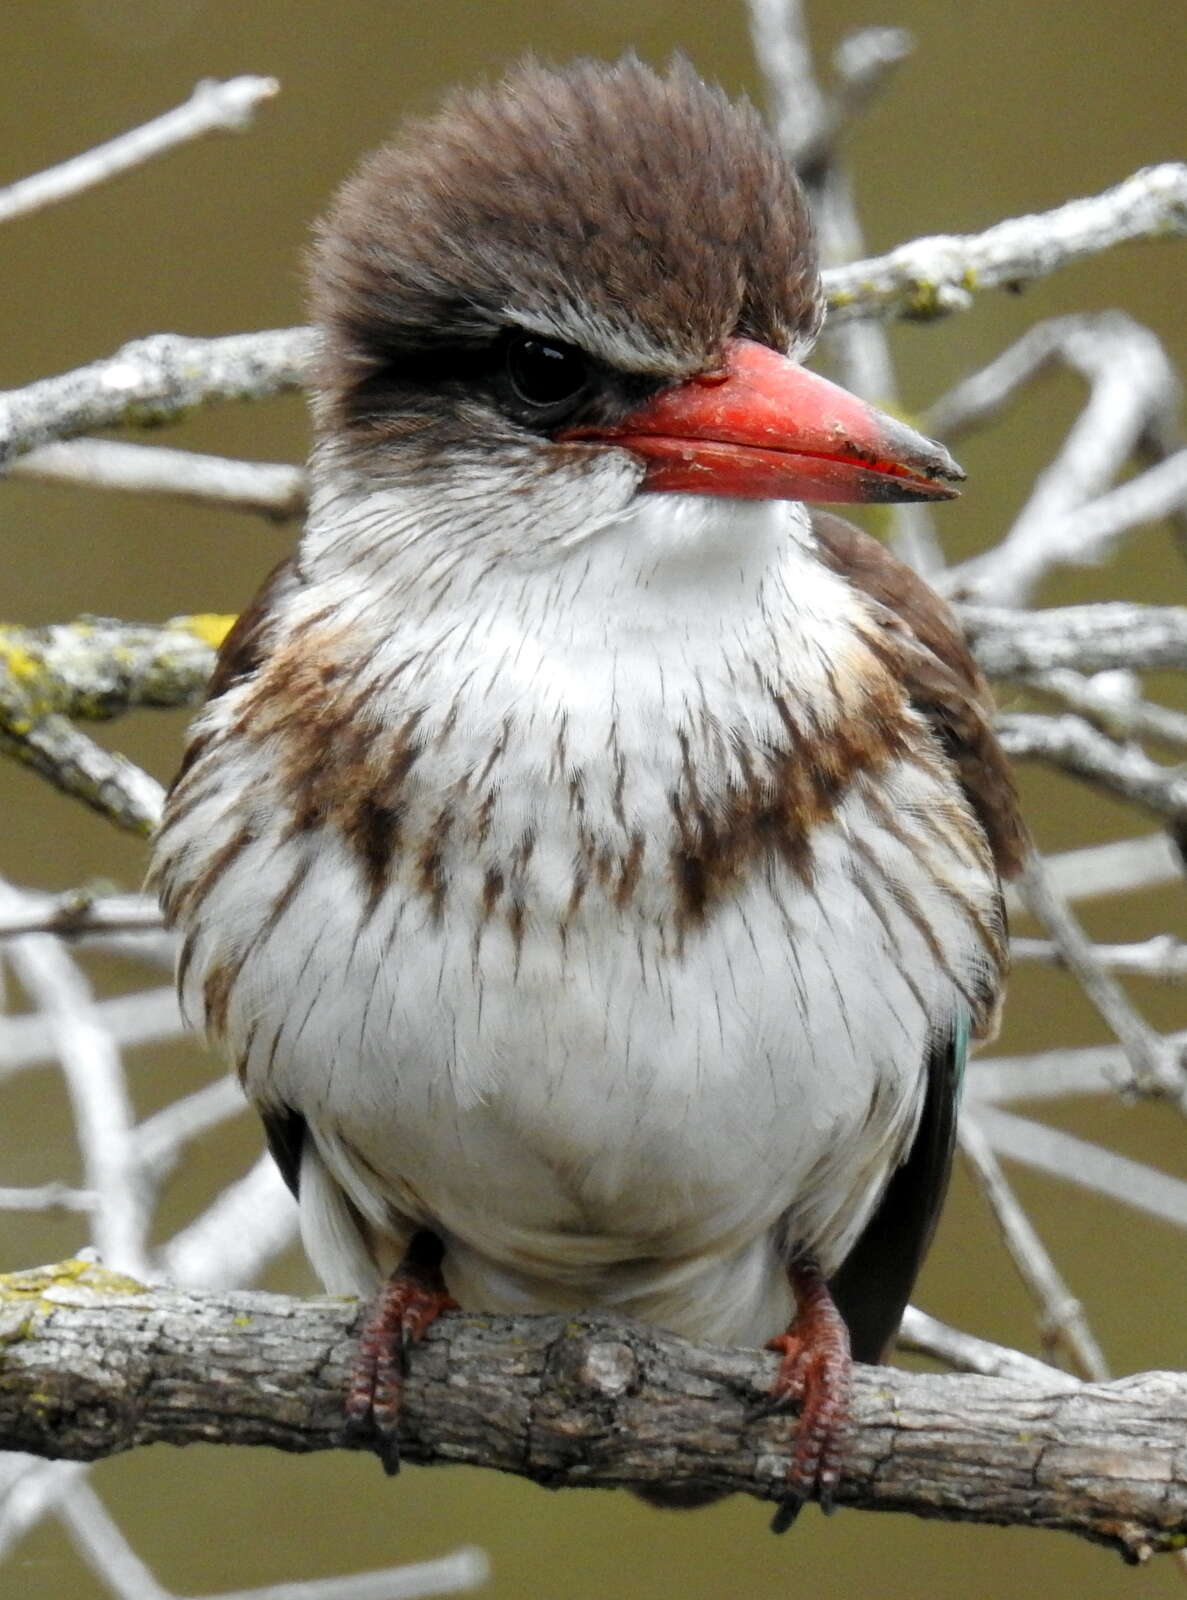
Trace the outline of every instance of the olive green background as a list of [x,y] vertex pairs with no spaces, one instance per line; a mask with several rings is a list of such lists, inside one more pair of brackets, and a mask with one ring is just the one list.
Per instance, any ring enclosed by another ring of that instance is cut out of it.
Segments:
[[[111,352],[125,339],[163,329],[210,335],[301,319],[301,256],[310,220],[354,161],[408,108],[427,109],[443,85],[488,74],[529,48],[550,59],[635,48],[657,62],[678,46],[727,87],[760,93],[741,6],[630,0],[410,4],[407,0],[172,0],[10,0],[0,14],[0,182],[58,161],[184,98],[197,78],[254,71],[278,75],[284,92],[244,136],[210,138],[68,204],[9,225],[0,236],[0,385],[13,386]],[[434,1555],[463,1542],[483,1544],[494,1561],[493,1595],[561,1600],[821,1596],[1169,1596],[1182,1590],[1169,1562],[1132,1574],[1110,1555],[1060,1536],[923,1523],[906,1517],[807,1513],[788,1538],[770,1538],[763,1508],[741,1500],[695,1514],[658,1514],[617,1493],[559,1494],[477,1471],[411,1471],[388,1483],[372,1460],[160,1447],[105,1464],[93,1481],[159,1579],[184,1594],[326,1575]],[[1183,154],[1187,12],[1165,0],[1040,6],[1028,0],[954,6],[933,0],[846,0],[809,7],[821,59],[845,31],[866,23],[901,23],[917,35],[917,54],[851,142],[870,250],[926,232],[969,230],[1103,188],[1143,164]],[[141,618],[238,609],[292,536],[253,519],[154,501],[13,483],[0,491],[0,615],[29,623],[90,611]],[[1187,1361],[1187,1279],[1181,1235],[1086,1194],[1019,1172],[1018,1187],[1120,1372]],[[1037,319],[1060,310],[1121,306],[1156,329],[1183,360],[1187,244],[1164,243],[1117,251],[1017,296],[985,295],[970,315],[892,332],[907,404],[918,408]],[[0,871],[22,883],[64,887],[98,878],[135,888],[144,869],[144,848],[7,765],[0,769]],[[971,478],[965,499],[939,513],[949,551],[966,554],[997,538],[1076,411],[1077,385],[1057,377],[959,452]],[[916,1298],[930,1310],[990,1336],[1036,1347],[1032,1314],[979,1203],[961,1174]],[[73,1176],[72,1124],[55,1075],[27,1073],[0,1099],[0,1183]],[[169,442],[269,459],[300,459],[307,434],[299,400],[199,415],[168,433]],[[1101,1028],[1066,978],[1027,970],[1015,978],[1002,1047],[1010,1051],[1097,1040]],[[1182,1174],[1182,1125],[1157,1108],[1069,1101],[1041,1111],[1060,1125]],[[1113,596],[1183,601],[1183,570],[1157,528],[1133,537],[1120,564],[1048,584],[1045,601]],[[1026,775],[1030,820],[1052,848],[1108,838],[1149,824],[1063,780]],[[104,1593],[52,1521],[32,1534],[0,1575],[3,1596],[78,1600]],[[160,1226],[171,1230],[253,1158],[258,1134],[247,1117],[197,1147],[166,1193]],[[136,1106],[147,1112],[219,1070],[194,1046],[132,1053]],[[0,1215],[0,1268],[64,1255],[80,1241],[77,1221]],[[1184,926],[1181,888],[1088,909],[1090,927],[1118,938]],[[184,719],[156,713],[101,732],[164,778],[177,760]],[[1140,985],[1133,992],[1160,1027],[1184,1026],[1182,992]],[[294,1253],[271,1276],[274,1287],[311,1289],[309,1271]],[[97,975],[113,991],[145,981],[134,968],[107,961]]]

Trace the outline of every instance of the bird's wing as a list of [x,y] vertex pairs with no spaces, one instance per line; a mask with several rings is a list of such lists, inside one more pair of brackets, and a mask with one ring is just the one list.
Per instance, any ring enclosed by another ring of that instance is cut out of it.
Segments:
[[918,1128],[907,1159],[893,1174],[879,1205],[829,1287],[849,1329],[853,1358],[867,1363],[883,1362],[898,1328],[915,1280],[934,1233],[948,1183],[954,1150],[960,1089],[969,1043],[968,1015],[960,1015],[946,1034],[934,1038],[926,1065],[927,1090]]
[[214,669],[207,685],[206,699],[208,703],[218,698],[234,685],[255,672],[264,659],[270,644],[270,627],[287,597],[303,585],[295,556],[289,555],[281,560],[266,577],[249,606],[241,613],[227,634],[219,650]]
[[[222,643],[207,689],[207,702],[215,700],[256,671],[266,655],[270,642],[270,628],[279,605],[301,582],[295,557],[289,556],[279,562],[264,581],[252,602],[240,615]],[[305,1118],[289,1107],[281,1105],[274,1108],[260,1108],[269,1150],[289,1188],[296,1196],[306,1130]],[[184,774],[188,763],[184,760],[178,778]]]
[[884,648],[897,679],[906,686],[912,705],[929,720],[959,777],[966,796],[988,840],[1000,877],[1009,878],[1021,869],[1025,839],[1012,772],[992,727],[993,704],[988,685],[974,662],[952,609],[910,568],[887,551],[876,540],[833,514],[812,510],[812,527],[824,562],[863,594],[879,626]]
[[[969,651],[953,612],[920,577],[872,538],[833,514],[813,511],[812,526],[824,561],[865,596],[895,676],[904,684],[913,706],[928,719],[957,773],[967,799],[988,840],[999,875],[1008,878],[1020,870],[1025,840],[1012,773],[992,727],[993,706],[990,692]],[[936,1225],[948,1182],[955,1142],[961,1080],[970,1040],[970,1018],[962,1014],[933,1039],[926,1066],[925,1102],[913,1144],[858,1241],[832,1281],[832,1291],[849,1327],[855,1358],[873,1363],[883,1359],[893,1338]]]

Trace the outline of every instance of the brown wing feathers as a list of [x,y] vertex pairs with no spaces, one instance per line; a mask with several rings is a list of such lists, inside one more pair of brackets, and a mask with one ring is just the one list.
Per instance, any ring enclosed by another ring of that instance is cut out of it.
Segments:
[[964,792],[988,839],[999,874],[1008,879],[1021,869],[1025,838],[1011,768],[992,728],[993,704],[988,685],[974,662],[953,612],[922,578],[868,535],[835,515],[813,510],[812,525],[825,564],[867,596],[881,625],[884,647],[897,679],[907,686],[912,705],[929,719],[957,770]]

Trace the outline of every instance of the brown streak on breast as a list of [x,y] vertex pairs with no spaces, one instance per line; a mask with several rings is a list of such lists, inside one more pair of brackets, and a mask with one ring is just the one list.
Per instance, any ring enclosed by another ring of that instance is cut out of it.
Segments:
[[503,892],[505,885],[504,875],[498,867],[490,866],[484,876],[481,906],[482,920],[484,924],[489,920]]
[[706,795],[698,777],[688,733],[680,731],[681,782],[669,799],[676,833],[670,857],[679,931],[703,921],[715,903],[731,892],[756,864],[779,858],[808,886],[813,878],[813,832],[831,821],[857,776],[879,772],[909,751],[913,730],[910,716],[896,687],[868,653],[860,652],[854,666],[860,686],[827,729],[806,726],[779,691],[767,686],[782,729],[781,739],[738,767],[738,774],[719,795]]
[[639,829],[632,834],[629,849],[621,861],[614,896],[614,903],[619,910],[625,909],[630,903],[633,897],[641,876],[645,847],[643,834]]
[[210,857],[202,871],[179,893],[174,893],[170,882],[161,896],[163,910],[170,925],[176,925],[184,915],[191,919],[225,871],[245,849],[255,842],[257,835],[252,825],[244,824]]
[[444,867],[445,850],[454,824],[454,812],[450,804],[440,809],[429,830],[421,841],[417,850],[415,884],[420,893],[428,899],[434,921],[439,923],[442,919],[447,888],[447,880]]
[[220,1036],[225,1032],[229,1002],[239,964],[220,961],[209,967],[203,985],[203,1001],[207,1028],[213,1033]]
[[406,809],[404,790],[424,747],[420,733],[423,711],[414,708],[394,730],[378,725],[368,714],[369,686],[356,687],[357,673],[341,654],[340,641],[323,626],[303,628],[265,665],[242,709],[236,725],[244,737],[263,747],[278,769],[278,787],[290,800],[290,815],[284,836],[291,838],[325,827],[337,831],[356,863],[372,911],[390,880],[394,860],[402,848]]

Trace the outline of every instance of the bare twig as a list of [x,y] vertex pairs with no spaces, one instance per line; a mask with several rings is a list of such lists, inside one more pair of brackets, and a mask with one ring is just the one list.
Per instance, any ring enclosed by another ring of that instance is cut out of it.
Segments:
[[1016,882],[1020,897],[1059,949],[1064,965],[1074,974],[1085,994],[1122,1045],[1131,1066],[1132,1080],[1125,1088],[1138,1093],[1167,1096],[1187,1110],[1187,1082],[1176,1050],[1165,1043],[1137,1013],[1118,981],[1101,966],[1082,927],[1054,885],[1038,852],[1031,848]]
[[[98,1024],[123,1049],[176,1037],[183,1030],[174,988],[171,984],[97,1001],[92,1008]],[[56,1060],[55,1038],[48,1020],[39,1013],[15,1016],[0,1015],[0,1081],[14,1073]]]
[[[765,74],[772,117],[782,146],[799,167],[814,206],[823,263],[838,267],[863,254],[864,240],[850,181],[840,159],[840,134],[913,47],[909,34],[897,29],[866,29],[844,41],[834,59],[840,86],[831,98],[820,91],[813,72],[806,20],[798,0],[751,0],[749,11],[756,58]],[[843,382],[853,391],[893,410],[899,407],[898,387],[886,333],[876,321],[856,320],[827,329],[827,343]],[[922,572],[935,572],[944,564],[931,516],[924,504],[891,507],[891,540],[897,552]]]
[[10,474],[47,483],[134,492],[158,493],[223,510],[231,509],[259,514],[278,522],[300,517],[305,508],[306,484],[303,469],[285,464],[242,461],[186,451],[100,439],[80,438],[47,444],[11,462]]
[[69,940],[160,932],[164,923],[157,902],[150,896],[138,894],[96,894],[84,888],[55,896],[22,890],[22,905],[0,916],[0,939],[32,933],[50,933]]
[[750,0],[748,8],[753,54],[766,83],[769,114],[777,139],[788,156],[795,161],[819,139],[827,121],[827,104],[817,84],[800,0]]
[[1122,242],[1187,233],[1187,164],[1168,163],[1139,171],[1114,188],[1045,213],[1006,220],[978,235],[931,237],[904,244],[886,256],[830,270],[824,279],[835,319],[842,320],[860,316],[898,316],[925,320],[969,307],[974,292],[995,287],[1015,287]]
[[1155,521],[1187,505],[1187,448],[1100,497],[1085,503],[1070,498],[1058,512],[1027,508],[1005,541],[950,575],[949,586],[954,594],[989,604],[1026,604],[1038,582],[1057,566],[1092,566],[1106,557],[1122,535],[1139,524]]
[[56,1211],[89,1213],[95,1209],[97,1197],[94,1191],[76,1189],[58,1181],[38,1186],[20,1187],[0,1187],[0,1210],[23,1211]]
[[[969,1065],[966,1090],[971,1100],[987,1104],[1063,1098],[1071,1095],[1116,1094],[1128,1080],[1130,1067],[1119,1045],[1097,1045],[1045,1051],[1034,1055],[980,1059]],[[1187,1050],[1187,1031],[1164,1037],[1164,1046]]]
[[59,715],[47,715],[18,733],[0,723],[0,751],[17,759],[66,794],[76,798],[121,827],[144,837],[151,833],[159,820],[164,797],[163,787],[154,779],[120,754],[104,750]]
[[1109,1375],[1104,1355],[1088,1324],[1081,1304],[1071,1293],[1005,1177],[974,1115],[967,1111],[961,1116],[959,1134],[961,1148],[977,1185],[991,1208],[1007,1249],[1040,1312],[1040,1335],[1046,1350],[1062,1347],[1077,1373],[1086,1380],[1101,1381]]
[[[1097,943],[1092,946],[1094,958],[1105,970],[1173,982],[1187,981],[1187,942],[1163,933],[1140,943],[1106,945]],[[1014,964],[1027,962],[1066,967],[1066,960],[1058,945],[1051,941],[1016,937],[1011,940],[1011,959]]]
[[120,1600],[174,1600],[173,1596],[158,1583],[145,1563],[137,1556],[95,1491],[84,1481],[72,1485],[55,1508],[58,1516],[65,1525],[78,1552],[95,1573]]
[[913,1306],[908,1305],[896,1341],[897,1348],[930,1357],[941,1362],[953,1370],[1044,1384],[1054,1390],[1073,1390],[1079,1386],[1079,1380],[1061,1369],[1009,1347],[999,1345],[951,1327]]
[[[1067,851],[1045,857],[1045,863],[1054,886],[1069,902],[1131,893],[1184,881],[1184,862],[1165,832]],[[1011,911],[1017,910],[1017,900],[1012,889],[1007,889],[1007,904]]]
[[246,1110],[248,1103],[237,1081],[228,1075],[189,1095],[174,1101],[138,1125],[134,1132],[136,1157],[146,1175],[158,1184],[170,1173],[188,1144]]
[[[946,236],[911,242],[888,256],[827,270],[824,281],[837,322],[860,316],[929,316],[968,305],[972,289],[1022,282],[1124,240],[1187,232],[1187,166],[1167,164],[1141,171],[1114,189],[1039,216],[1008,220],[977,236]],[[54,440],[123,423],[161,422],[210,401],[263,397],[298,387],[308,373],[314,346],[312,330],[293,328],[200,341],[162,333],[126,346],[113,357],[56,378],[43,380],[0,397],[0,463]]]
[[36,1522],[53,1509],[78,1481],[87,1475],[88,1467],[80,1463],[44,1460],[18,1451],[0,1456],[0,1562],[7,1558],[13,1547]]
[[[148,1217],[137,1179],[132,1142],[132,1111],[118,1047],[98,1021],[89,985],[64,948],[49,936],[31,936],[13,943],[6,952],[19,978],[50,1024],[71,1101],[86,1187],[94,1192],[93,1239],[106,1260],[127,1270],[143,1272],[146,1266],[145,1245]],[[0,883],[0,910],[17,893]]]
[[1140,806],[1182,829],[1187,829],[1187,771],[1158,765],[1135,745],[1119,745],[1084,720],[1072,714],[1049,716],[1030,713],[1010,713],[999,718],[998,731],[1004,748],[1015,760],[1036,759],[1090,782],[1123,799]]
[[1064,669],[1048,673],[1022,676],[1019,682],[1079,713],[1114,740],[1151,739],[1187,752],[1187,715],[1149,701],[1141,696],[1136,675],[1128,671],[1118,671],[1086,677]]
[[17,736],[39,720],[55,713],[77,719],[101,721],[144,706],[173,707],[199,704],[219,644],[235,619],[231,615],[203,614],[173,618],[164,624],[133,624],[95,616],[39,628],[0,627],[0,723]]
[[187,102],[141,126],[53,168],[21,180],[0,191],[0,224],[72,197],[190,141],[216,131],[240,131],[248,126],[259,106],[279,93],[279,84],[275,78],[244,75],[224,82],[200,81]]
[[1172,669],[1187,670],[1187,607],[1133,605],[1126,602],[1103,602],[1098,604],[1030,611],[962,605],[958,611],[981,668],[992,679],[1017,678],[1063,668],[1081,671]]
[[[1027,384],[1059,362],[1080,374],[1090,386],[1089,400],[1053,461],[1045,468],[1007,537],[991,550],[958,568],[946,581],[951,592],[990,603],[1023,604],[1049,569],[1061,564],[1086,564],[1100,559],[1128,527],[1177,510],[1185,493],[1184,464],[1167,465],[1179,436],[1178,413],[1182,385],[1159,338],[1122,312],[1052,318],[1036,326],[983,370],[966,379],[931,408],[926,425],[950,438],[986,422]],[[1138,454],[1157,460],[1158,469],[1106,495],[1128,461]]]
[[160,1254],[160,1270],[170,1279],[198,1287],[222,1287],[252,1282],[273,1259],[296,1239],[298,1212],[271,1156],[264,1154],[242,1179],[228,1186],[201,1216],[170,1240]]
[[0,396],[0,464],[57,439],[121,424],[146,425],[172,420],[198,406],[217,401],[258,399],[298,388],[306,377],[314,344],[310,329],[294,328],[203,340],[162,333],[126,345],[112,357]]
[[[1153,332],[1121,311],[1052,317],[1036,325],[985,367],[965,378],[929,408],[924,418],[927,428],[954,440],[993,419],[1020,390],[1060,362],[1082,375],[1090,385],[1108,381],[1111,369],[1124,377],[1119,393],[1125,415],[1135,408],[1149,417],[1170,420],[1178,409],[1181,385],[1165,348]],[[1110,481],[1117,462],[1111,461],[1100,482]]]
[[[139,628],[100,619],[83,619],[74,624],[36,629],[0,627],[0,751],[20,760],[65,793],[79,799],[120,826],[143,836],[151,832],[159,820],[165,792],[159,783],[121,755],[103,749],[70,724],[67,716],[103,720],[136,706],[193,704],[199,699],[213,662],[213,651],[233,619],[201,616],[175,619],[163,627]],[[26,909],[14,900],[8,909],[18,917]]]
[[[341,1577],[282,1583],[259,1588],[220,1592],[209,1600],[420,1600],[472,1591],[489,1579],[489,1563],[482,1551],[465,1547],[441,1559]],[[182,1600],[159,1584],[147,1566],[140,1560],[93,1489],[86,1482],[72,1485],[55,1509],[70,1532],[81,1555],[121,1600]]]
[[1182,1229],[1187,1229],[1187,1182],[1048,1125],[987,1106],[977,1112],[980,1127],[991,1146],[1002,1155],[1126,1205]]

